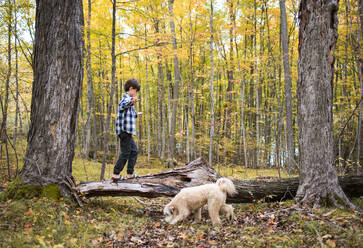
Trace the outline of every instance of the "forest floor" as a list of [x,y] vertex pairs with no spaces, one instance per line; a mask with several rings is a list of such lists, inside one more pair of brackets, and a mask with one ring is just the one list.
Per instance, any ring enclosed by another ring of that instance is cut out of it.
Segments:
[[[168,225],[163,219],[162,208],[171,199],[165,198],[148,199],[129,197],[103,197],[91,199],[82,209],[68,199],[53,200],[43,197],[38,198],[0,201],[0,247],[143,247],[363,247],[363,217],[361,213],[333,208],[307,209],[302,209],[295,206],[293,201],[266,203],[262,201],[248,204],[233,204],[235,211],[234,221],[227,221],[222,215],[222,225],[213,228],[207,211],[203,210],[201,223],[194,223],[192,219],[188,219],[174,226]],[[77,181],[97,180],[99,176],[100,163],[75,158],[73,174]],[[242,179],[246,176],[249,179],[262,175],[262,171],[250,170],[246,171],[242,168],[230,168],[221,166],[220,173],[224,176],[232,176]],[[140,158],[136,172],[141,175],[158,172],[165,170],[160,162],[156,160],[151,164]],[[263,176],[277,176],[277,170],[263,170]],[[363,198],[354,198],[353,202],[363,208]],[[111,176],[113,165],[108,165],[106,172],[106,177]],[[84,169],[86,167],[87,177]]]

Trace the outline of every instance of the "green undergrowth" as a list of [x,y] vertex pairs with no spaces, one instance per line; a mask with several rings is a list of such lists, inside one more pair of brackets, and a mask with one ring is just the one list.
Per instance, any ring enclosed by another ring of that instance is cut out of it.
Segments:
[[[235,218],[231,223],[222,216],[222,226],[212,227],[206,209],[202,210],[202,223],[194,223],[192,219],[188,219],[177,225],[171,226],[163,221],[162,208],[170,199],[166,198],[148,199],[139,198],[139,201],[131,197],[106,197],[91,199],[82,209],[67,199],[52,200],[46,197],[36,197],[29,199],[8,200],[0,202],[0,247],[139,247],[363,247],[363,220],[360,213],[347,211],[334,208],[324,208],[315,210],[295,207],[293,201],[270,203],[233,204],[235,211]],[[354,203],[363,208],[363,199],[353,199]]]
[[8,184],[6,189],[4,192],[0,192],[0,200],[5,201],[11,199],[15,200],[26,199],[30,199],[36,197],[45,197],[56,200],[60,198],[60,192],[58,186],[55,184],[50,184],[46,186],[32,185],[27,185],[23,183],[20,176],[16,177],[11,183]]

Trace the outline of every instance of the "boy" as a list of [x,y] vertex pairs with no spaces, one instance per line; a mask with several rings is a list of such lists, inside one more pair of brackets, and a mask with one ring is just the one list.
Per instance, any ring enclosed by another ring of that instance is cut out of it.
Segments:
[[137,94],[140,89],[140,83],[135,79],[129,79],[124,86],[125,93],[118,107],[118,116],[116,122],[116,133],[120,140],[121,153],[116,164],[114,168],[112,179],[114,181],[122,180],[125,177],[119,175],[128,160],[126,179],[131,178],[136,178],[137,176],[134,172],[134,167],[136,163],[138,153],[138,149],[133,139],[132,135],[136,136],[136,119],[139,114],[143,114],[140,112],[138,113],[135,111],[134,104],[139,101]]

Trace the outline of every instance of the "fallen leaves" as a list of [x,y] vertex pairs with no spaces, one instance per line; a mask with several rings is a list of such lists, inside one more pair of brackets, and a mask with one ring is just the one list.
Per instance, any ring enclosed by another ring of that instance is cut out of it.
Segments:
[[[222,215],[222,225],[213,227],[206,210],[202,210],[202,221],[194,224],[192,216],[175,226],[167,224],[163,220],[162,207],[146,207],[122,198],[118,200],[93,200],[83,209],[73,208],[69,206],[61,207],[51,203],[47,208],[43,208],[44,202],[39,202],[39,207],[30,204],[23,207],[22,219],[12,212],[8,215],[11,219],[0,216],[1,225],[0,238],[10,244],[9,237],[10,232],[19,231],[22,242],[28,242],[37,236],[39,239],[38,243],[50,247],[73,247],[78,245],[88,247],[214,247],[316,247],[358,247],[362,240],[362,226],[363,220],[359,214],[337,209],[324,209],[314,210],[307,208],[299,208],[286,203],[281,204],[277,203],[247,204],[234,205],[235,211],[235,219],[230,222]],[[4,212],[9,212],[10,208],[5,207],[7,203],[0,203]],[[1,236],[5,230],[8,236]]]

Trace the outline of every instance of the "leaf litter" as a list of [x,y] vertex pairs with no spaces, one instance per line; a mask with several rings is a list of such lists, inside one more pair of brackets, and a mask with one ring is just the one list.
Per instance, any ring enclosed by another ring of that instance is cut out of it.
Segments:
[[150,199],[144,199],[145,205],[128,197],[115,198],[109,197],[91,199],[83,208],[78,208],[72,202],[62,201],[57,202],[44,198],[14,202],[0,202],[0,208],[3,213],[0,217],[0,246],[39,247],[171,247],[318,247],[363,247],[362,217],[360,213],[331,208],[321,209],[315,209],[296,207],[292,201],[276,203],[233,204],[235,216],[233,221],[227,221],[225,217],[221,216],[222,222],[220,226],[213,227],[206,209],[202,210],[202,221],[196,224],[191,217],[173,227],[163,220],[162,208],[170,199],[166,198]]

